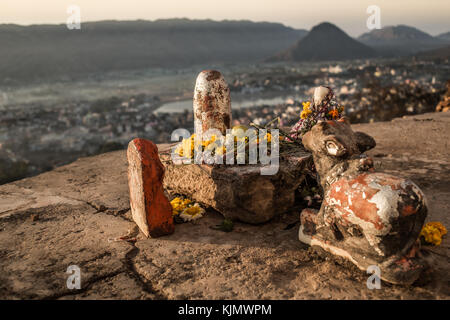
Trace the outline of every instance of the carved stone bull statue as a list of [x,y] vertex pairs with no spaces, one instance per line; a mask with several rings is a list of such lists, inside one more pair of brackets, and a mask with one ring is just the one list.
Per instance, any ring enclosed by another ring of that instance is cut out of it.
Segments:
[[317,124],[303,136],[302,141],[305,147],[312,152],[314,162],[324,193],[324,200],[319,211],[312,209],[303,210],[300,217],[301,225],[299,232],[300,241],[313,246],[319,246],[331,253],[348,259],[364,271],[371,265],[379,266],[381,273],[380,278],[390,283],[409,284],[416,280],[425,266],[418,254],[419,243],[417,240],[427,214],[426,200],[421,190],[411,181],[383,173],[376,173],[373,167],[373,160],[362,153],[376,146],[373,138],[361,132],[353,132],[347,119],[341,119],[336,121],[324,121]]

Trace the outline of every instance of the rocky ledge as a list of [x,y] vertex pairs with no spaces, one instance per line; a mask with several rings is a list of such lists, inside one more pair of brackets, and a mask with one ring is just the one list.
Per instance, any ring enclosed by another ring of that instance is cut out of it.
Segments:
[[[126,151],[118,151],[90,158],[82,158],[71,164],[35,177],[0,186],[0,299],[259,299],[450,299],[448,237],[437,247],[426,247],[433,269],[411,286],[400,286],[383,283],[380,290],[369,290],[366,285],[368,276],[349,263],[298,242],[299,209],[295,208],[262,225],[252,225],[236,222],[233,232],[227,233],[210,228],[222,222],[220,214],[210,211],[202,218],[190,223],[178,224],[173,235],[147,240],[132,221],[129,206]],[[368,133],[376,139],[377,147],[369,152],[380,170],[410,179],[419,185],[427,197],[430,210],[428,221],[440,221],[448,228],[450,224],[450,147],[447,139],[450,135],[450,113],[430,113],[417,116],[409,116],[388,122],[354,125],[352,129]],[[81,289],[68,289],[66,283],[68,276],[66,269],[75,264],[81,269]]]

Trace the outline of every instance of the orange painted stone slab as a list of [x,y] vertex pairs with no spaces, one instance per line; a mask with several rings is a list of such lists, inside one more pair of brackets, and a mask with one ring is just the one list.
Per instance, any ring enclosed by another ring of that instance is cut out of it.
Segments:
[[152,142],[148,140],[138,138],[133,140],[129,143],[127,152],[128,164],[128,182],[130,193],[130,205],[133,219],[144,234],[148,237],[157,237],[170,234],[174,232],[174,224],[172,214],[172,207],[163,190],[164,167],[159,158],[157,146]]

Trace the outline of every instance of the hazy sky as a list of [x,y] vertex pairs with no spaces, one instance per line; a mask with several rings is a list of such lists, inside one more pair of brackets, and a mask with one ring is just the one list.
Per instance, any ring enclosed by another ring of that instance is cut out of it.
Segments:
[[354,37],[368,31],[365,23],[368,17],[366,10],[369,5],[378,5],[381,9],[381,26],[404,24],[416,27],[433,35],[444,32],[450,31],[450,0],[319,0],[223,0],[219,1],[205,0],[73,0],[0,0],[0,23],[34,24],[47,23],[65,23],[68,16],[66,12],[67,7],[72,4],[77,5],[81,8],[81,22],[110,19],[121,20],[130,20],[139,19],[152,20],[164,18],[184,17],[194,19],[232,20],[241,19],[260,21],[280,22],[289,26],[308,29],[320,22],[327,21],[334,23]]

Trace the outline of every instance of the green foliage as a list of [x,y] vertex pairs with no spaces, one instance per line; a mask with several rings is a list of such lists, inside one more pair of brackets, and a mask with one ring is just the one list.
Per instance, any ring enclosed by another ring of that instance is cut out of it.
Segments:
[[105,153],[113,151],[120,150],[124,149],[124,147],[121,143],[113,141],[109,142],[104,143],[100,148],[99,147],[98,154],[100,154]]
[[92,112],[101,113],[110,111],[113,107],[115,107],[120,104],[122,100],[115,96],[105,99],[101,99],[97,100],[92,104],[91,109]]
[[12,181],[21,179],[27,176],[28,170],[28,164],[22,161],[13,162],[4,159],[0,159],[0,184],[4,184]]
[[220,225],[216,225],[215,227],[212,227],[213,229],[222,231],[226,232],[230,232],[233,230],[234,226],[233,222],[231,219],[225,218]]

